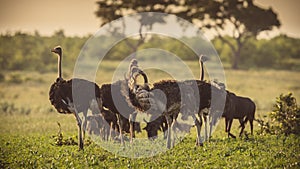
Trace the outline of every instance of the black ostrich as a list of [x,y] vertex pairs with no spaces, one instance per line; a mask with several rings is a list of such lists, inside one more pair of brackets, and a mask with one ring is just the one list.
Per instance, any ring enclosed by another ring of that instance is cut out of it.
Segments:
[[[100,90],[98,85],[92,82],[82,79],[75,78],[68,80],[64,80],[62,77],[61,63],[62,61],[62,49],[59,45],[50,51],[58,55],[58,77],[54,83],[51,86],[49,93],[49,99],[51,103],[56,109],[59,113],[66,114],[73,114],[76,119],[78,127],[78,140],[79,150],[83,150],[83,142],[85,133],[86,125],[87,112],[89,108],[93,113],[99,112],[99,108],[101,108],[102,104]],[[82,121],[77,113],[83,112],[83,118]]]

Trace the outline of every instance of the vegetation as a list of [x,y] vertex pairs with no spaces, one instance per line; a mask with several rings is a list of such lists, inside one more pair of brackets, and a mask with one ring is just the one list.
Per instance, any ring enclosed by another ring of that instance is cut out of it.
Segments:
[[[271,39],[257,39],[257,35],[263,31],[270,30],[280,25],[275,12],[271,9],[264,9],[252,3],[252,0],[212,1],[197,1],[175,0],[153,1],[156,5],[146,1],[137,1],[133,3],[129,3],[125,0],[112,1],[98,0],[99,9],[96,14],[104,24],[131,12],[162,12],[173,13],[192,22],[206,21],[200,24],[201,28],[214,29],[220,36],[227,25],[233,23],[234,30],[232,35],[215,37],[211,42],[219,54],[225,68],[227,89],[239,95],[249,97],[257,104],[256,118],[258,122],[254,122],[254,137],[245,132],[243,138],[229,139],[224,131],[225,126],[223,118],[213,134],[210,142],[205,142],[203,147],[198,147],[194,145],[196,137],[195,128],[180,142],[171,150],[146,158],[134,158],[122,157],[104,149],[101,141],[97,141],[92,136],[85,141],[85,151],[78,151],[77,140],[77,126],[76,121],[72,115],[59,114],[49,103],[48,94],[50,85],[57,77],[57,58],[51,54],[50,49],[57,45],[61,45],[64,50],[63,65],[63,76],[67,79],[71,78],[74,66],[82,48],[89,37],[66,37],[63,30],[58,30],[51,36],[41,36],[37,31],[33,34],[20,32],[0,34],[0,114],[0,168],[171,168],[300,168],[300,155],[299,118],[300,108],[295,101],[300,99],[299,75],[300,67],[300,39],[280,35]],[[139,49],[156,48],[170,51],[185,61],[196,77],[199,77],[199,66],[195,54],[179,40],[161,36],[141,37],[141,39],[135,38],[128,38],[118,43],[108,52],[96,75],[96,82],[100,85],[111,81],[116,69],[119,65],[121,60]],[[102,46],[92,46],[91,50],[86,51],[87,57],[98,57],[112,39],[109,35],[103,35],[94,40],[101,40]],[[144,142],[134,140],[133,147],[127,141],[124,147],[120,149],[117,142],[110,145],[116,151],[133,156],[132,149],[136,146],[143,146],[146,150],[154,147],[147,147]],[[150,83],[170,77],[166,73],[153,70],[146,70],[149,75]],[[164,22],[163,17],[148,23],[141,23],[141,27],[148,29],[156,22]],[[237,120],[233,122],[232,133],[239,133],[239,124]],[[153,146],[166,144],[164,140],[159,139],[154,142],[145,141]],[[180,10],[171,11],[169,7],[170,3],[174,5],[181,5]],[[137,138],[146,138],[146,133],[137,134]],[[287,93],[291,94],[276,96],[280,93]],[[241,70],[233,70],[229,68],[241,68]],[[249,123],[245,129],[249,132]],[[155,56],[159,59],[164,56]],[[208,18],[212,22],[206,22]]]
[[260,133],[263,134],[265,133],[270,134],[277,134],[275,135],[282,134],[287,135],[294,134],[299,136],[300,134],[300,108],[297,104],[296,102],[296,98],[292,96],[292,93],[290,93],[286,95],[281,94],[280,96],[276,98],[276,102],[273,106],[273,111],[267,115],[271,116],[270,117],[271,122],[266,122],[261,119],[258,120],[261,126],[261,130]]
[[1,168],[167,168],[171,167],[178,168],[265,168],[299,168],[299,137],[290,136],[283,142],[283,137],[271,136],[256,136],[248,140],[240,139],[230,139],[219,137],[215,138],[210,142],[205,144],[204,147],[195,147],[194,142],[194,137],[188,136],[174,148],[165,153],[159,154],[153,157],[137,159],[117,156],[103,149],[98,145],[94,143],[87,146],[84,152],[79,152],[76,145],[67,146],[69,145],[56,146],[51,138],[51,134],[32,134],[25,136],[7,135],[3,134],[0,139],[1,146],[0,163]]
[[[227,44],[232,53],[232,69],[238,69],[240,57],[244,46],[250,37],[255,37],[262,32],[271,30],[280,26],[280,22],[278,19],[277,15],[271,8],[267,9],[255,4],[252,0],[225,0],[201,1],[179,0],[147,1],[135,1],[121,0],[113,2],[104,0],[97,0],[98,8],[95,15],[100,18],[102,25],[113,21],[126,15],[147,12],[156,12],[172,14],[184,19],[197,26],[202,30],[204,29],[213,30],[224,44]],[[165,23],[166,16],[155,17],[151,14],[144,13],[143,15],[138,18],[140,23],[139,30],[145,29],[147,30],[151,30],[154,23]],[[135,52],[138,47],[145,41],[145,36],[140,33],[139,42],[134,45],[131,43],[127,43],[129,47],[133,47],[131,52]],[[224,30],[228,29],[229,26],[231,28],[230,33],[226,33],[232,38],[229,42],[224,36]],[[182,25],[183,29],[187,27],[186,23],[177,21]],[[114,34],[118,28],[111,28]],[[122,27],[126,27],[125,23]]]
[[[81,49],[88,38],[89,37],[65,37],[62,30],[61,30],[54,33],[51,37],[41,36],[37,33],[34,35],[18,32],[14,34],[8,34],[0,35],[0,41],[2,45],[0,47],[0,82],[5,80],[2,71],[11,70],[20,70],[37,71],[41,73],[50,72],[55,72],[57,68],[56,61],[58,59],[51,54],[50,49],[57,45],[61,45],[64,50],[63,67],[72,70]],[[254,38],[249,39],[242,52],[240,60],[240,67],[248,69],[251,68],[272,68],[294,70],[299,70],[300,66],[300,50],[298,46],[300,46],[300,39],[288,37],[284,35],[280,35],[269,40],[264,39],[258,40]],[[157,36],[153,36],[153,37],[140,46],[139,49],[154,48],[165,49],[163,50],[170,51],[185,60],[195,60],[196,57],[192,51],[180,41],[175,39]],[[223,43],[219,38],[216,38],[211,41],[219,54],[224,65],[229,67],[230,64],[233,58],[233,54],[229,46]],[[105,57],[106,60],[120,60],[131,54],[131,50],[128,49],[126,42],[122,41],[113,48]],[[97,51],[88,51],[87,56],[93,57],[98,56],[103,49],[96,47]],[[103,37],[98,37],[105,46],[105,43],[109,43],[109,37],[101,36]],[[228,41],[232,41],[233,39],[229,37],[225,37]],[[130,39],[127,41],[135,41],[134,39]]]
[[[79,152],[76,139],[77,129],[75,117],[57,113],[50,104],[48,98],[49,85],[58,77],[56,73],[43,73],[28,71],[4,71],[5,79],[0,85],[0,117],[2,121],[0,125],[0,168],[7,168],[130,168],[167,168],[171,167],[182,168],[278,168],[299,168],[300,148],[300,139],[298,135],[292,134],[286,136],[282,134],[275,135],[261,134],[259,123],[254,122],[254,136],[245,137],[236,139],[228,139],[225,130],[224,120],[222,119],[212,136],[211,142],[205,142],[204,147],[195,147],[195,128],[173,149],[149,158],[128,158],[116,155],[104,149],[92,139],[88,139],[84,152]],[[260,119],[272,111],[272,105],[279,93],[293,92],[295,98],[300,99],[299,72],[283,70],[262,69],[240,70],[225,69],[228,89],[239,95],[247,96],[253,99],[257,106],[256,117]],[[114,61],[105,61],[101,65],[105,68],[97,74],[96,80],[99,85],[110,81],[114,70],[120,62]],[[199,64],[195,61],[187,61],[196,77],[199,77]],[[168,75],[148,71],[151,83]],[[239,130],[239,122],[235,120],[232,127],[232,133],[237,134]],[[66,78],[72,77],[70,68],[65,68]],[[22,81],[16,83],[9,80],[16,76]],[[128,141],[124,153],[131,151]],[[137,137],[146,137],[146,132],[137,135]],[[249,132],[249,123],[245,130]],[[166,142],[158,140],[157,144]],[[267,121],[272,119],[267,116]],[[31,110],[27,114],[25,110]]]
[[57,68],[56,62],[57,58],[53,57],[50,51],[50,49],[57,45],[62,45],[66,51],[65,52],[64,62],[63,66],[70,68],[70,64],[66,64],[69,62],[75,62],[81,48],[87,39],[87,37],[65,37],[63,30],[59,30],[54,33],[51,37],[44,36],[40,36],[38,32],[33,35],[25,33],[20,32],[16,32],[13,34],[8,33],[0,36],[0,41],[1,45],[0,50],[0,70],[27,70],[43,72],[55,71]]

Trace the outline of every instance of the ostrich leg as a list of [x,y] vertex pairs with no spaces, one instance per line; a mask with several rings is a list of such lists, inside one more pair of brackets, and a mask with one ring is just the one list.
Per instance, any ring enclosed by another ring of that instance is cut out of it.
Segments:
[[203,143],[201,141],[201,131],[202,121],[201,117],[200,120],[197,119],[195,115],[191,116],[193,117],[194,122],[196,126],[197,135],[196,142],[196,146],[203,146]]
[[176,119],[173,119],[173,121],[170,129],[171,131],[171,147],[174,147],[175,145],[176,137],[175,126],[177,122]]
[[83,139],[82,137],[83,141],[85,139],[85,135],[87,123],[87,110],[85,111],[83,111],[82,127],[82,133]]
[[[207,119],[207,115],[204,114],[204,112],[202,112],[203,120],[204,118],[205,132],[205,140],[208,140],[210,136],[207,135],[211,132],[209,131],[208,130],[208,124],[206,123],[208,123]],[[199,111],[198,116],[200,120],[201,118],[201,114]]]
[[134,127],[134,122],[136,118],[137,112],[133,112],[133,113],[129,115],[129,119],[130,129],[130,142],[132,145],[133,141],[134,136],[135,138]]
[[122,146],[125,146],[124,139],[123,140],[122,130],[123,132],[122,127],[123,123],[121,119],[121,115],[119,114],[117,114],[117,120],[119,127],[119,133],[120,141]]
[[109,133],[108,140],[111,141],[114,136],[113,135],[113,131],[114,133],[113,128],[113,122],[111,122],[110,125],[109,129]]
[[78,128],[78,142],[79,150],[83,150],[84,145],[83,141],[82,132],[82,122],[76,110],[74,114],[77,122]]
[[165,116],[167,123],[168,127],[167,134],[167,148],[170,149],[171,147],[171,133],[172,135],[171,131],[171,127],[172,119],[169,115],[165,115]]

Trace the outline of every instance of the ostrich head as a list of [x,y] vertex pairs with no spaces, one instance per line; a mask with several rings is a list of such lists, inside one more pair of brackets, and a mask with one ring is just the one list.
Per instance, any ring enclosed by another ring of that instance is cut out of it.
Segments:
[[209,60],[209,58],[205,55],[200,55],[199,58],[199,62],[203,62],[203,63]]
[[[138,64],[136,60],[134,60],[136,59],[132,60],[130,65],[129,67],[128,78],[129,76],[127,83],[129,91],[129,99],[132,105],[136,107],[141,110],[148,110],[150,105],[149,96],[150,98],[150,88],[148,85],[148,80],[147,76],[144,71],[141,70],[138,66]],[[144,84],[137,84],[137,78],[141,75],[144,79]]]
[[59,46],[58,46],[53,49],[51,49],[51,52],[58,54],[60,57],[62,54],[62,48]]
[[157,138],[158,136],[158,131],[159,129],[161,132],[160,124],[162,122],[161,119],[157,119],[149,122],[144,119],[143,119],[146,124],[146,126],[142,129],[145,130],[146,130],[147,134],[149,140],[153,140]]
[[138,65],[138,61],[135,59],[133,59],[130,64],[129,66],[128,75],[128,85],[131,90],[133,90],[137,88],[137,86],[140,87],[142,86],[140,85],[137,84],[137,79],[140,74],[142,76],[144,80],[144,84],[143,87],[145,87],[145,89],[149,89],[148,82],[148,78],[144,71],[139,68]]

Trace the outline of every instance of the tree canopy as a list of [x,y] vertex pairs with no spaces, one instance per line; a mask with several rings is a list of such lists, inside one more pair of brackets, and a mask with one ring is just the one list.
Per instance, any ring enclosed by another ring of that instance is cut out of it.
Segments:
[[[203,29],[214,30],[222,41],[230,47],[232,55],[232,68],[236,69],[238,68],[241,52],[244,45],[247,41],[249,37],[256,37],[261,32],[271,30],[275,27],[279,27],[280,23],[275,12],[271,8],[267,9],[261,7],[253,3],[253,0],[213,0],[209,1],[205,0],[156,0],[152,1],[126,0],[118,0],[114,1],[110,0],[97,0],[98,8],[95,15],[101,19],[101,25],[108,23],[125,15],[143,12],[159,12],[173,14],[191,22]],[[149,17],[140,19],[141,27],[146,26],[150,29],[155,22],[163,22],[163,18],[153,18]],[[227,33],[226,36],[230,36],[235,41],[228,41],[224,36],[224,31],[229,28],[231,33]],[[142,44],[145,41],[141,41]],[[142,21],[147,20],[147,22]]]

